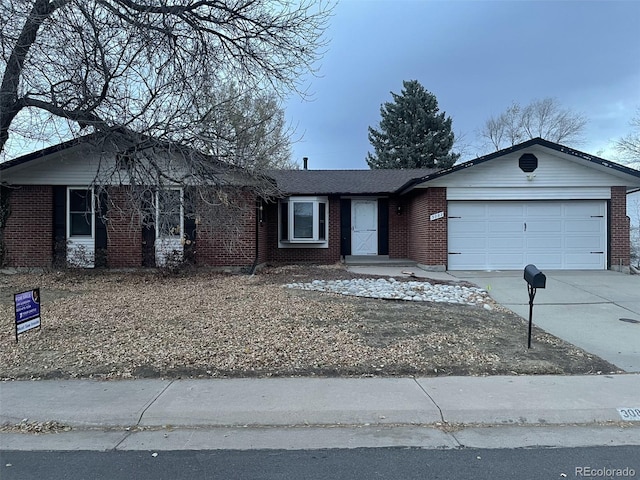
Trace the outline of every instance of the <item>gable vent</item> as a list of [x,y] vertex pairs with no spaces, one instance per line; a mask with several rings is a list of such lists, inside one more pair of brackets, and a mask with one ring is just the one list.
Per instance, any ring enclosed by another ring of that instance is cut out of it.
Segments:
[[538,160],[535,155],[528,153],[524,153],[519,159],[519,166],[522,171],[526,173],[530,173],[535,171],[538,166]]

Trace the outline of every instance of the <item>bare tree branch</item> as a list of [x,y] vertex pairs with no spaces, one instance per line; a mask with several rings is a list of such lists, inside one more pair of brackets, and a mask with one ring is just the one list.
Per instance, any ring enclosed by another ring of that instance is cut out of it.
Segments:
[[556,143],[569,142],[576,144],[583,142],[582,135],[588,121],[584,114],[561,108],[559,102],[553,98],[547,98],[534,101],[522,108],[516,101],[497,117],[490,117],[481,129],[479,133],[480,138],[489,143],[496,151],[516,144],[529,139],[540,137]]
[[[247,90],[271,90],[282,96],[291,91],[301,92],[299,81],[303,73],[312,72],[325,44],[323,37],[332,8],[323,2],[287,0],[152,1],[145,3],[128,0],[14,0],[0,5],[0,19],[4,24],[0,31],[2,78],[0,90],[0,152],[11,134],[25,133],[30,129],[13,123],[24,108],[41,109],[47,118],[57,117],[77,123],[79,127],[124,127],[138,133],[161,137],[164,141],[189,142],[195,136],[193,126],[202,123],[209,112],[200,109],[199,95],[232,80]],[[73,112],[69,117],[59,112]]]
[[615,148],[621,156],[623,161],[629,165],[636,168],[640,168],[640,107],[638,107],[635,116],[630,120],[631,131],[626,135],[618,139],[615,143]]

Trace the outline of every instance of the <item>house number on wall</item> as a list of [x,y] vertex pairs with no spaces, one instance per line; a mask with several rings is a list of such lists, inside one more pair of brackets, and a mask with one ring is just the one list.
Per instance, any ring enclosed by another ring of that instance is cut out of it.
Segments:
[[439,219],[444,217],[444,212],[440,212],[430,215],[430,219],[431,221]]

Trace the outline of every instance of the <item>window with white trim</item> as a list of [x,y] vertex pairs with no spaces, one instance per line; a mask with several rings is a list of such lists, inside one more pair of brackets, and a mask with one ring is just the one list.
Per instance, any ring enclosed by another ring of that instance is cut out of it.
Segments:
[[156,192],[156,238],[179,237],[182,235],[184,214],[183,205],[183,193],[182,189],[161,189]]
[[280,246],[286,246],[289,244],[309,244],[317,246],[326,246],[328,235],[328,197],[288,197],[290,198],[280,200],[279,217],[279,240]]
[[94,229],[94,207],[93,190],[84,188],[68,188],[67,192],[68,194],[68,237],[92,237]]

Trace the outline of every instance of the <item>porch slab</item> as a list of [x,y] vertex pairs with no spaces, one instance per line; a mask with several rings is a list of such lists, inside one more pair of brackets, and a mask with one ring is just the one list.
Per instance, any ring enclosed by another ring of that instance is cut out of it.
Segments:
[[348,255],[344,257],[344,263],[348,266],[387,266],[391,267],[396,266],[416,267],[417,262],[407,259],[390,259],[388,255]]

